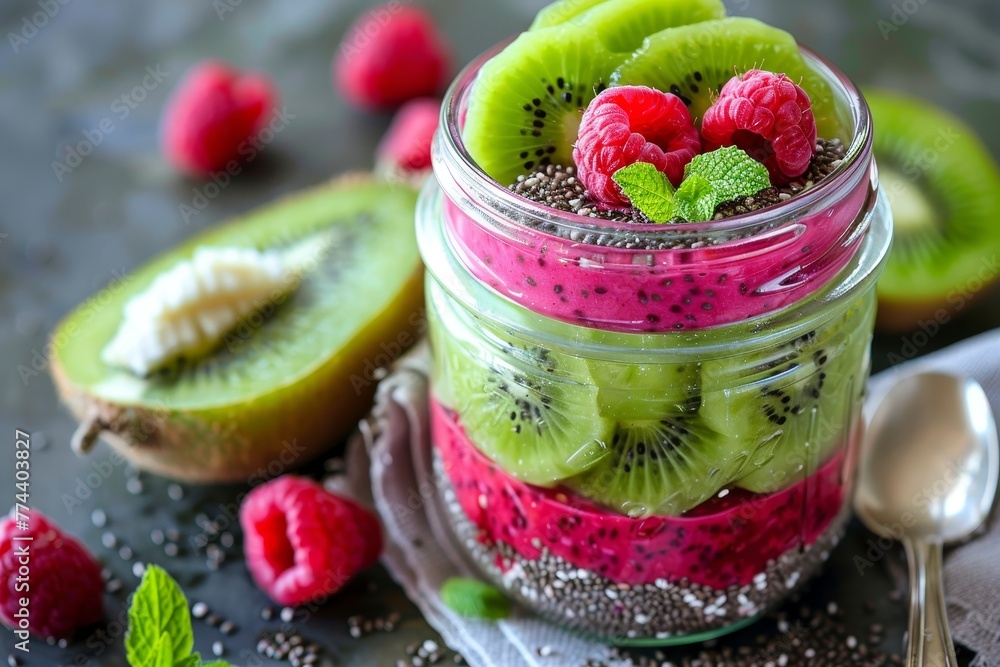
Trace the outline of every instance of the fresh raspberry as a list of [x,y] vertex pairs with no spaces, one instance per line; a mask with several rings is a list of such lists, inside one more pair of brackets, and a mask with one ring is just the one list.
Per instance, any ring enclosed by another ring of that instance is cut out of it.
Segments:
[[[12,629],[25,630],[40,637],[60,639],[70,637],[75,629],[93,624],[103,616],[103,581],[100,565],[81,543],[63,532],[38,511],[28,510],[26,530],[20,530],[14,516],[7,516],[0,524],[0,620]],[[21,609],[20,599],[24,597],[29,599],[27,627],[20,625],[21,619],[14,615]],[[15,538],[31,538],[27,540],[15,541]],[[22,568],[27,571],[27,579],[23,575]]]
[[817,128],[809,97],[805,91],[790,80],[786,75],[751,69],[742,77],[734,77],[723,87],[717,100],[705,113],[702,123],[702,133],[706,150],[735,145],[766,165],[775,184],[783,184],[801,175],[807,170],[815,152]]
[[230,161],[240,161],[256,151],[251,142],[273,110],[277,95],[271,82],[262,74],[237,72],[224,63],[215,61],[205,61],[191,69],[172,96],[165,109],[162,120],[161,133],[163,149],[169,161],[182,171],[201,176],[225,168]]
[[376,562],[382,549],[381,527],[373,515],[352,501],[329,492],[313,480],[286,474],[253,490],[241,505],[240,522],[244,532],[245,559],[255,582],[276,602],[283,605],[296,605],[319,599],[336,592],[353,576]]
[[431,169],[431,148],[433,137],[439,123],[440,101],[430,98],[420,98],[406,103],[397,113],[376,151],[376,159],[380,171],[399,176],[419,175]]
[[620,86],[606,89],[593,100],[583,115],[573,155],[579,178],[596,200],[608,206],[628,206],[629,201],[611,176],[620,169],[636,162],[651,163],[677,187],[683,178],[685,166],[701,151],[701,140],[687,108],[679,97],[644,86]]
[[334,62],[335,85],[347,99],[359,107],[376,110],[392,108],[412,99],[437,94],[445,82],[450,62],[449,53],[430,16],[418,7],[392,2],[371,10],[360,17],[351,27],[342,42]]

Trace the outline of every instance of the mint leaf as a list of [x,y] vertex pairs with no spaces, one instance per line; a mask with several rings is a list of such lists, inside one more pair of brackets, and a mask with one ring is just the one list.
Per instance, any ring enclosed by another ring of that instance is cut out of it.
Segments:
[[453,611],[463,617],[496,620],[506,618],[510,613],[510,603],[508,599],[501,591],[496,588],[476,579],[457,577],[452,577],[444,582],[440,591],[442,601]]
[[[739,198],[753,195],[772,186],[767,168],[734,145],[696,156],[685,168],[685,179],[677,193],[678,205],[684,218],[693,222],[712,220],[715,210],[719,204]],[[687,182],[695,177],[701,178],[686,189]],[[706,189],[704,181],[710,185],[710,191]]]
[[193,633],[186,599],[176,582],[160,567],[151,564],[146,570],[139,586],[133,597],[129,613],[129,628],[125,643],[128,661],[134,667],[147,667],[158,664],[157,646],[166,635],[171,658],[169,667],[188,658],[193,650]]
[[164,631],[157,639],[153,646],[152,653],[153,658],[148,667],[174,667],[174,659],[172,646],[170,636]]
[[653,222],[662,223],[668,222],[675,216],[676,204],[674,197],[674,189],[668,178],[652,164],[639,162],[627,166],[615,172],[612,177],[632,203],[637,208]]
[[694,174],[684,179],[676,194],[678,210],[678,215],[687,221],[694,222],[710,220],[714,215],[715,209],[720,202],[716,201],[717,192],[711,181],[700,175]]
[[199,653],[196,652],[177,662],[173,667],[202,667],[203,664]]
[[229,663],[225,661],[219,660],[218,661],[214,661],[210,663],[204,663],[201,667],[234,667]]

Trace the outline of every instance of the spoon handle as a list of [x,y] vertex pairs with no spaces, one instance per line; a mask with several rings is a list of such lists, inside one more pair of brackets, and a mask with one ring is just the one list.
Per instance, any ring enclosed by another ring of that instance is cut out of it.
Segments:
[[909,566],[910,592],[910,618],[908,639],[907,662],[908,667],[957,667],[957,660],[949,629],[944,598],[942,563],[942,545],[939,541],[907,540],[903,543],[906,549]]

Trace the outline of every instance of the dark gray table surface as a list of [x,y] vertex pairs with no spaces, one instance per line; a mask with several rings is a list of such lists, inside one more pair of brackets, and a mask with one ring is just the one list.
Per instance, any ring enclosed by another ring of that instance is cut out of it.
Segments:
[[[193,600],[202,600],[241,627],[236,635],[224,639],[230,660],[241,665],[265,664],[247,658],[259,630],[276,625],[258,619],[265,601],[237,557],[212,574],[190,549],[170,560],[148,538],[152,528],[178,526],[188,538],[196,533],[193,516],[223,517],[242,487],[187,488],[182,501],[167,500],[166,481],[145,476],[142,496],[125,492],[126,467],[114,465],[105,445],[85,460],[71,455],[67,445],[74,424],[58,403],[48,376],[19,373],[18,368],[44,364],[46,335],[61,316],[88,295],[182,239],[229,216],[342,171],[372,166],[372,150],[389,119],[350,110],[330,88],[330,58],[350,20],[371,3],[365,0],[166,0],[6,0],[0,7],[0,351],[0,452],[0,480],[13,498],[13,444],[15,427],[33,434],[32,504],[81,537],[130,590],[137,583],[129,564],[101,545],[101,531],[90,523],[92,509],[104,508],[111,529],[133,548],[137,559],[165,563]],[[757,16],[790,30],[863,83],[909,90],[956,110],[980,132],[995,155],[1000,152],[1000,7],[992,0],[896,0],[896,31],[885,28],[893,20],[894,2],[869,0],[732,0],[732,12]],[[164,164],[157,145],[157,124],[164,100],[189,66],[209,56],[268,72],[277,82],[291,121],[251,166],[188,222],[180,214],[200,184],[178,176]],[[343,665],[393,665],[410,642],[436,636],[381,568],[374,568],[300,625],[304,634],[323,643]],[[886,597],[902,575],[902,559],[894,552],[860,576],[851,559],[866,551],[868,535],[854,525],[826,574],[813,585],[809,597],[819,605],[835,599],[859,633],[876,617],[887,626],[886,650],[899,650],[906,609]],[[425,0],[453,41],[459,63],[525,26],[542,1]],[[1000,298],[994,293],[930,335],[878,337],[873,360],[878,370],[897,358],[921,354],[1000,325]],[[95,637],[60,649],[35,640],[24,665],[124,665],[121,632],[125,593],[107,598],[106,642]],[[355,613],[374,617],[396,610],[404,617],[396,632],[352,639],[346,619]],[[57,174],[51,164],[100,127],[100,143],[70,171]],[[203,623],[196,626],[197,648],[206,653],[220,633]],[[165,72],[162,82],[138,92],[148,67]],[[13,648],[13,634],[0,629],[0,660]]]

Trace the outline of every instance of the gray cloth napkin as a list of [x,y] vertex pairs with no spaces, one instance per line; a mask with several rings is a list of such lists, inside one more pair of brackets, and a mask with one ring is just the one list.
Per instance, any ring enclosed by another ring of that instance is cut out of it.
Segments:
[[[475,576],[454,542],[440,508],[432,470],[427,402],[429,357],[425,343],[401,360],[378,388],[374,410],[348,448],[348,471],[370,470],[370,478],[356,474],[329,482],[371,504],[381,516],[387,537],[383,563],[445,641],[476,667],[537,667],[594,663],[625,667],[632,663],[615,658],[608,646],[579,637],[518,608],[508,619],[493,624],[459,617],[442,603],[438,594],[441,584],[450,576]],[[979,654],[973,667],[1000,667],[1000,523],[995,518],[984,535],[948,554],[945,569],[950,621],[955,639]],[[935,369],[973,376],[984,385],[996,412],[1000,415],[1000,331],[995,331],[873,377],[869,409],[895,379],[911,372]],[[538,655],[540,647],[546,647],[545,656]]]

